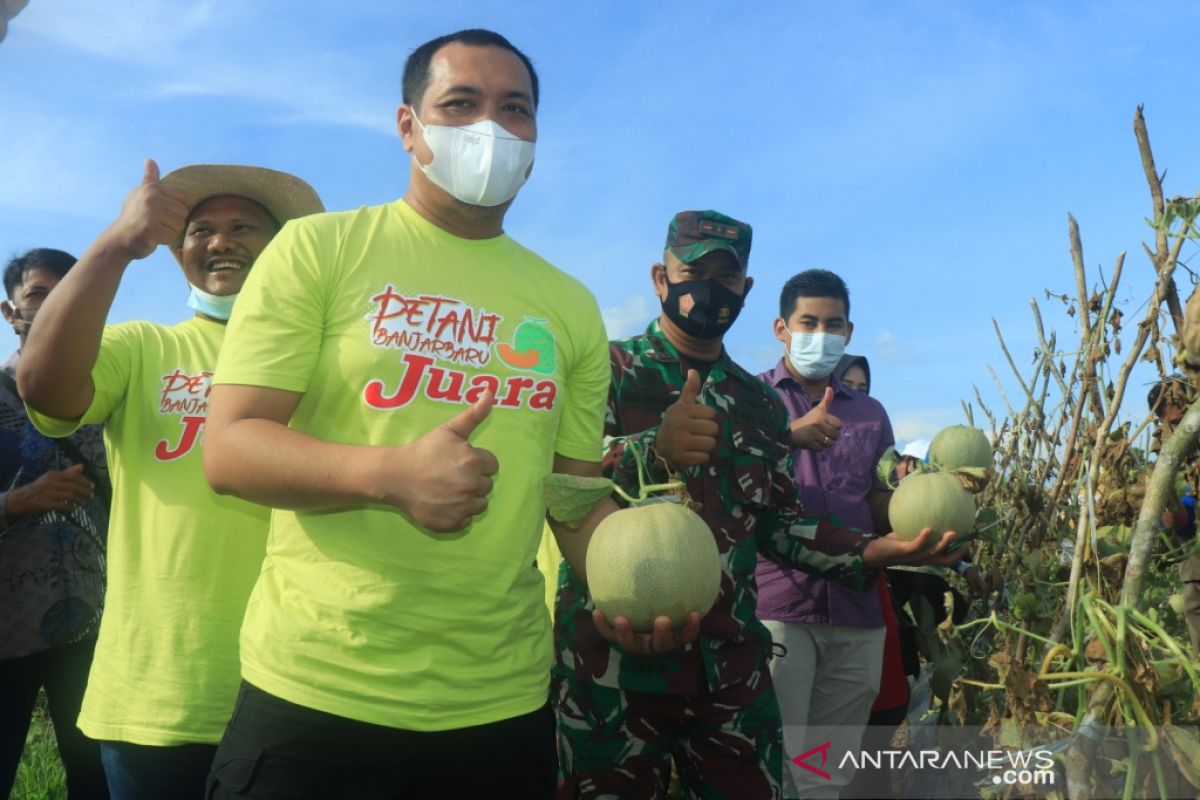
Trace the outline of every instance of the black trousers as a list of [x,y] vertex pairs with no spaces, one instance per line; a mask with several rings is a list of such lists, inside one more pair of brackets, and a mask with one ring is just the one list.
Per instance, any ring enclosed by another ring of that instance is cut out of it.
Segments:
[[77,727],[77,721],[95,646],[94,639],[75,644],[62,646],[19,658],[0,660],[0,798],[9,796],[25,744],[32,713],[39,689],[44,688],[62,762],[65,768],[68,794],[70,799],[109,798],[98,743],[85,737]]
[[231,720],[214,760],[207,791],[208,799],[247,798],[305,798],[370,800],[456,797],[550,799],[555,795],[557,776],[554,715],[548,703],[536,712],[484,725],[437,732],[408,731],[356,721],[290,703],[243,682]]

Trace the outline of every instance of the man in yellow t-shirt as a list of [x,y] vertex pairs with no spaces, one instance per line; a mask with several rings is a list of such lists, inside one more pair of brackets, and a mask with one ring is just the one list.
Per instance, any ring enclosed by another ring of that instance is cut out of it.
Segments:
[[[249,593],[261,569],[269,512],[261,506],[214,494],[203,479],[199,445],[206,418],[210,382],[232,303],[260,252],[284,221],[323,209],[314,190],[295,176],[255,167],[195,164],[159,178],[157,164],[148,160],[142,183],[130,193],[120,214],[46,300],[32,325],[17,377],[34,425],[49,435],[63,436],[86,424],[103,423],[113,488],[108,547],[108,584],[95,654],[79,720],[83,733],[101,741],[101,755],[112,797],[201,798],[216,746],[231,713],[239,680],[237,637]],[[191,287],[193,317],[173,327],[136,322],[104,327],[107,313],[128,264],[153,252],[161,244],[171,245]]]
[[550,471],[597,474],[609,368],[605,332],[595,300],[582,285],[503,234],[504,213],[532,168],[538,81],[529,61],[509,41],[490,31],[468,29],[417,47],[406,63],[398,129],[411,160],[409,188],[402,201],[308,218],[282,232],[265,252],[240,299],[214,379],[213,402],[204,454],[207,475],[215,490],[274,506],[265,563],[249,603],[241,640],[244,687],[214,764],[210,788],[215,798],[276,796],[553,797],[556,783],[555,723],[548,699],[551,634],[536,557],[543,523],[542,482]]

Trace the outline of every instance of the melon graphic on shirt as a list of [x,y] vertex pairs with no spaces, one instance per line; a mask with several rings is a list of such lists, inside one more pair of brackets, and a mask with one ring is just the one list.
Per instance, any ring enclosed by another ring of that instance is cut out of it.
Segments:
[[516,328],[513,334],[511,345],[503,342],[496,344],[496,355],[503,363],[512,368],[546,374],[552,374],[556,367],[556,356],[555,337],[545,325],[546,320],[527,316]]

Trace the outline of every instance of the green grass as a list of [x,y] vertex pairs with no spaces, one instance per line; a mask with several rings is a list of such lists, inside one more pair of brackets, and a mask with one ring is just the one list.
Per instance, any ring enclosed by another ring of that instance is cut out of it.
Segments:
[[65,776],[59,756],[52,723],[47,712],[44,693],[39,695],[32,718],[24,750],[11,795],[11,800],[66,800]]

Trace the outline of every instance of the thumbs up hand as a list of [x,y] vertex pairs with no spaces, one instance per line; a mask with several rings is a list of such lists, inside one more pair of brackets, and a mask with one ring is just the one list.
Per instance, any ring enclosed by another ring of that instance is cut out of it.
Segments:
[[131,260],[146,258],[160,244],[173,244],[184,228],[188,214],[187,197],[181,189],[161,183],[158,165],[153,159],[146,159],[143,179],[127,196],[120,215],[103,235],[109,245],[118,248]]
[[489,392],[453,418],[401,449],[401,456],[410,468],[405,471],[406,480],[396,488],[396,496],[393,502],[417,524],[432,531],[444,533],[462,530],[470,525],[473,518],[486,510],[493,485],[492,477],[498,473],[499,463],[493,452],[470,445],[470,437],[490,413],[495,397]]
[[807,413],[790,424],[790,437],[792,446],[819,452],[831,447],[840,435],[843,422],[830,411],[834,395],[833,389],[827,386],[821,400]]
[[701,384],[698,372],[690,369],[679,397],[665,412],[654,445],[656,452],[664,459],[671,470],[705,464],[716,447],[720,428],[716,420],[716,410],[697,401]]

